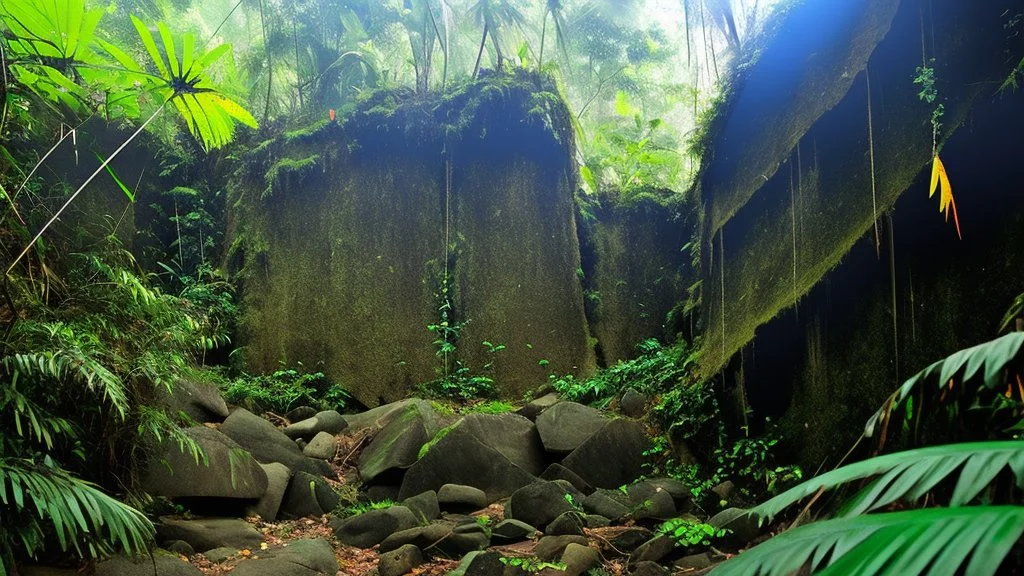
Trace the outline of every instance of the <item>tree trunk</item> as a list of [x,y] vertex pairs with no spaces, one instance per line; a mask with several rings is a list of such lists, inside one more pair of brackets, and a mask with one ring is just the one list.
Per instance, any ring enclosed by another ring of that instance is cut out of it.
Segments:
[[477,78],[479,71],[481,62],[482,54],[484,50],[489,30],[489,24],[485,22],[483,33],[474,68],[473,79]]

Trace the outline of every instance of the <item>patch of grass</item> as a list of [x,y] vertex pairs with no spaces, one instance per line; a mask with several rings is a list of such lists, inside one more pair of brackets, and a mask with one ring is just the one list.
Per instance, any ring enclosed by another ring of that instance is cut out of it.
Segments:
[[396,505],[397,503],[389,499],[384,499],[379,501],[363,502],[357,502],[346,505],[339,506],[335,511],[335,515],[344,518],[355,516],[374,510],[386,509]]
[[469,405],[462,410],[463,413],[473,413],[492,414],[494,415],[507,413],[516,410],[516,406],[504,401],[497,400],[493,401],[487,401]]
[[460,420],[438,431],[433,438],[422,446],[418,454],[417,459],[421,459],[426,455],[429,450],[449,433],[461,424],[461,420]]

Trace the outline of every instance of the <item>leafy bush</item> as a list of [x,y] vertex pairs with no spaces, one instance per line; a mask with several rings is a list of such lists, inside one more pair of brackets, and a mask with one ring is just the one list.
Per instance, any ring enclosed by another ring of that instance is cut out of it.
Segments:
[[341,412],[352,398],[340,385],[330,382],[323,373],[303,373],[293,369],[281,369],[269,375],[244,376],[233,381],[224,392],[226,401],[236,404],[248,406],[258,412],[271,412],[283,414],[298,406],[308,406],[322,410],[334,409]]
[[727,531],[722,529],[718,529],[709,524],[683,518],[674,518],[665,522],[656,529],[656,535],[665,535],[672,539],[680,547],[704,546],[710,546],[713,539],[725,536]]

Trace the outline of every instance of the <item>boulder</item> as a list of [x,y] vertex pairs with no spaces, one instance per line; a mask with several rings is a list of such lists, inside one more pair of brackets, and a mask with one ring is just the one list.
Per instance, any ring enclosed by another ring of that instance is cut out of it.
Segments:
[[507,519],[498,523],[492,528],[491,535],[493,539],[511,542],[516,542],[528,539],[538,532],[536,528],[519,520],[511,519]]
[[676,568],[685,572],[693,572],[706,569],[712,566],[711,555],[704,551],[703,553],[693,554],[685,556],[674,561],[673,564]]
[[376,434],[371,442],[360,454],[357,465],[361,479],[368,483],[378,476],[390,470],[407,468],[416,462],[421,448],[429,440],[441,429],[441,419],[429,402],[419,401],[409,404]]
[[227,560],[232,556],[238,553],[239,550],[229,547],[220,547],[204,552],[203,555],[206,559],[215,564],[221,563]]
[[250,511],[258,515],[265,521],[272,521],[276,519],[283,499],[292,477],[292,471],[282,464],[277,463],[260,464],[268,480],[267,489],[264,494]]
[[459,426],[440,439],[429,451],[406,471],[399,496],[401,499],[430,490],[436,490],[448,483],[473,486],[484,491],[491,502],[507,497],[517,489],[534,481],[535,477],[510,461],[501,453],[485,444]]
[[584,517],[586,528],[603,528],[611,525],[611,520],[603,516],[595,514],[588,514]]
[[629,563],[631,566],[643,561],[649,561],[658,562],[674,550],[676,546],[674,541],[670,538],[661,534],[645,542],[639,546],[630,554]]
[[600,565],[601,557],[598,551],[588,546],[575,543],[569,543],[566,547],[561,557],[561,562],[565,565],[565,569],[561,572],[562,576],[579,576]]
[[601,488],[615,488],[632,482],[641,475],[644,461],[644,451],[648,449],[650,443],[641,424],[637,421],[625,419],[607,420],[604,426],[585,441],[562,461],[563,465],[577,474],[590,485]]
[[95,571],[95,576],[202,576],[202,572],[192,565],[176,556],[158,550],[151,556],[143,556],[131,558],[123,556],[115,556],[97,564]]
[[440,517],[440,508],[437,493],[431,489],[420,494],[402,500],[400,503],[410,509],[419,519],[422,524],[426,524]]
[[585,481],[579,475],[558,463],[551,463],[539,477],[544,480],[563,480],[568,482],[577,490],[583,494],[589,494],[594,492],[594,488]]
[[474,551],[467,554],[457,568],[448,574],[448,576],[498,576],[506,573],[507,567],[501,561],[503,556],[497,552]]
[[639,418],[644,415],[649,398],[646,394],[640,393],[630,386],[623,394],[620,400],[619,405],[620,411],[625,415],[632,418]]
[[320,516],[335,509],[340,502],[340,498],[322,476],[309,474],[305,472],[297,472],[292,476],[279,509],[279,515],[283,518],[299,518],[309,516]]
[[179,540],[165,542],[165,549],[180,556],[190,557],[195,555],[195,551],[191,545],[186,542]]
[[252,558],[239,563],[231,572],[232,576],[334,576],[340,569],[330,543],[322,539],[301,539],[290,542],[286,545],[259,552],[258,558]]
[[301,438],[306,439],[311,438],[321,432],[326,432],[332,435],[342,432],[348,425],[348,423],[341,414],[334,410],[325,410],[317,413],[313,416],[304,420],[291,424],[284,428],[284,434],[291,439]]
[[631,484],[628,489],[628,494],[634,506],[638,505],[647,499],[656,491],[664,491],[670,495],[678,512],[688,512],[693,508],[692,494],[687,485],[677,480],[670,478],[652,478]]
[[512,494],[505,511],[507,517],[522,521],[529,525],[544,528],[550,522],[563,513],[574,511],[574,507],[566,498],[567,493],[564,488],[555,482],[538,481],[517,490]]
[[375,428],[380,429],[386,426],[390,421],[404,410],[409,405],[413,403],[423,401],[415,398],[410,398],[387,404],[368,410],[358,414],[348,414],[343,416],[347,424],[347,429],[352,432],[368,428]]
[[143,476],[142,487],[149,495],[171,498],[214,498],[257,499],[263,496],[268,486],[267,476],[258,463],[234,441],[217,430],[201,426],[184,429],[184,433],[202,449],[208,464],[197,463],[192,453],[186,449],[183,453],[175,441],[168,439],[162,445],[165,451],[162,458],[153,458]]
[[379,551],[383,553],[394,550],[411,543],[422,549],[426,549],[436,544],[451,534],[453,530],[451,525],[447,523],[435,523],[425,526],[419,526],[395,532],[383,540],[380,544]]
[[369,548],[378,544],[396,532],[416,527],[418,523],[416,516],[407,508],[403,506],[394,506],[385,509],[371,510],[361,514],[344,519],[338,518],[332,518],[329,523],[336,536],[343,544],[364,548]]
[[309,406],[299,406],[294,408],[285,414],[286,420],[290,423],[295,423],[311,418],[316,415],[318,411],[316,409]]
[[336,455],[337,449],[337,442],[335,437],[332,433],[324,432],[318,432],[302,450],[302,453],[307,457],[326,460],[330,460]]
[[333,475],[331,468],[326,462],[315,460],[304,456],[294,441],[284,434],[270,422],[242,408],[235,408],[221,426],[219,430],[251,453],[260,462],[265,464],[279,462],[296,472],[300,471],[325,476]]
[[497,414],[471,414],[464,417],[458,427],[468,432],[484,444],[496,450],[518,467],[531,474],[536,475],[542,472],[546,463],[543,445],[534,423],[519,415],[511,413]]
[[539,414],[536,420],[537,430],[544,448],[549,452],[557,454],[567,454],[576,449],[599,430],[606,425],[609,421],[599,410],[573,402],[563,401],[553,405]]
[[631,554],[637,547],[653,538],[654,534],[648,529],[638,526],[627,526],[614,528],[602,533],[605,539],[602,550],[609,557]]
[[486,507],[490,503],[485,492],[476,487],[454,484],[446,484],[441,486],[437,493],[437,499],[440,506],[446,510],[465,511],[472,511],[479,510]]
[[417,546],[410,544],[406,544],[395,550],[387,552],[381,554],[378,564],[378,570],[379,576],[401,576],[408,573],[423,563],[423,555],[421,550]]
[[627,498],[618,491],[603,489],[599,489],[593,493],[584,497],[580,503],[585,511],[615,520],[625,517],[630,513],[630,507],[622,501]]
[[762,531],[756,515],[750,514],[748,510],[737,508],[727,508],[708,520],[708,524],[718,529],[728,530],[727,541],[738,547],[742,547],[748,544],[761,535]]
[[675,504],[671,495],[666,491],[660,487],[656,487],[640,499],[634,500],[634,510],[632,515],[634,519],[643,519],[666,520],[677,516]]
[[229,414],[228,408],[222,396],[219,387],[212,383],[189,379],[183,379],[176,382],[169,394],[163,386],[156,386],[157,403],[163,407],[167,413],[175,417],[180,413],[184,413],[189,418],[197,423],[216,422],[223,421]]
[[519,409],[516,413],[534,422],[539,414],[551,406],[562,401],[555,392],[550,392],[539,397],[529,402]]
[[561,557],[567,546],[571,544],[587,546],[587,538],[582,536],[574,535],[565,535],[561,536],[544,536],[538,541],[533,553],[538,559],[548,562],[552,562]]
[[196,552],[205,552],[214,548],[228,547],[239,549],[256,549],[263,540],[262,536],[253,526],[241,519],[227,518],[207,518],[186,520],[167,517],[162,517],[156,527],[158,537],[163,541],[180,540],[188,543]]
[[477,526],[464,525],[465,527],[458,527],[453,532],[430,548],[429,551],[437,551],[448,557],[460,557],[471,552],[486,549],[490,544],[490,539],[485,532],[482,526]]
[[571,511],[562,513],[549,523],[545,529],[545,534],[554,536],[561,535],[584,535],[583,529],[585,525],[585,520],[583,515],[575,511]]

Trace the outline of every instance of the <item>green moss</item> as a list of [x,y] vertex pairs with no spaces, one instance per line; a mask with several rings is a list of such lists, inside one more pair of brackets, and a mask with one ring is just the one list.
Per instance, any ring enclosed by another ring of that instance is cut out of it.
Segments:
[[325,129],[330,125],[330,121],[325,119],[307,126],[293,130],[284,132],[282,136],[284,143],[291,144],[304,141],[322,134]]
[[265,199],[273,194],[289,189],[292,185],[297,185],[317,168],[321,159],[320,154],[313,154],[300,159],[286,158],[280,159],[271,166],[265,175],[266,189],[262,199]]
[[421,459],[428,453],[431,448],[439,442],[447,435],[461,424],[461,419],[454,423],[438,431],[433,438],[422,446],[418,454],[417,459]]
[[516,407],[508,402],[502,401],[489,401],[468,405],[463,411],[463,413],[502,414],[514,411]]

